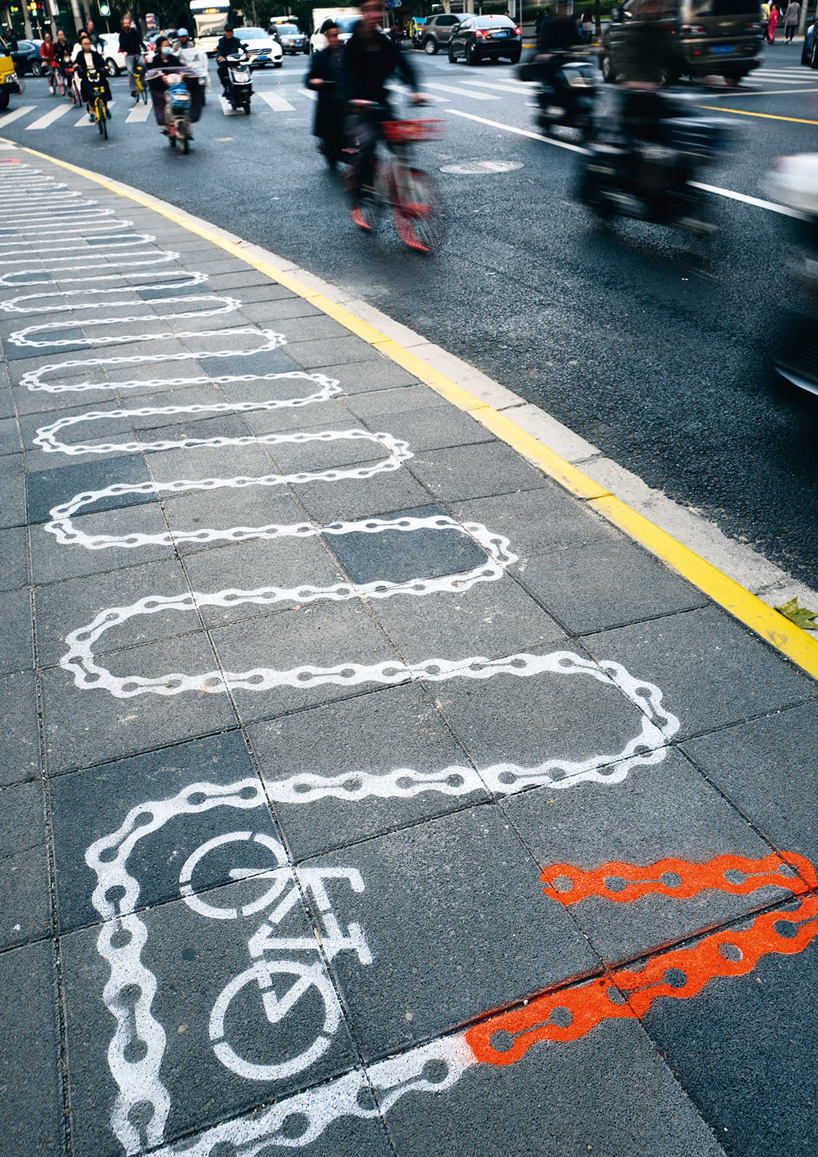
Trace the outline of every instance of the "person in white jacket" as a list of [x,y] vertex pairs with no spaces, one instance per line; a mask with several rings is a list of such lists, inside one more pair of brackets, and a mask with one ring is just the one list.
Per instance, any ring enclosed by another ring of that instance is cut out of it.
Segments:
[[797,29],[800,15],[800,5],[799,0],[790,0],[785,14],[784,21],[786,43],[791,43]]

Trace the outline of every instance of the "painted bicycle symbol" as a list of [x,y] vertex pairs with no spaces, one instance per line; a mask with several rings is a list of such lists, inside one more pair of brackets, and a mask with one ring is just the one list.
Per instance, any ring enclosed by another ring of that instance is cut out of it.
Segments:
[[[341,1008],[325,967],[322,951],[330,961],[341,951],[354,951],[363,965],[371,963],[372,956],[359,923],[352,922],[344,932],[333,911],[327,885],[334,880],[345,880],[354,893],[364,892],[364,882],[358,870],[349,868],[299,868],[297,880],[281,843],[266,834],[243,831],[224,834],[202,844],[187,860],[180,873],[180,892],[191,909],[209,919],[231,920],[263,914],[262,922],[247,942],[252,965],[229,981],[216,1000],[210,1016],[209,1034],[216,1056],[225,1067],[248,1080],[278,1080],[307,1069],[325,1053],[341,1023]],[[309,993],[320,997],[321,1023],[315,1038],[304,1050],[283,1060],[263,1064],[243,1058],[226,1039],[229,1007],[247,986],[256,986],[260,998],[255,1010],[275,1029]],[[252,880],[264,886],[261,895],[239,907],[225,907],[195,891],[193,875],[206,856],[234,843],[274,864],[230,868],[231,880]],[[279,934],[278,929],[292,911],[299,908],[301,893],[298,883],[309,896],[319,927],[317,935],[293,936]],[[308,954],[318,958],[305,961],[300,954]]]

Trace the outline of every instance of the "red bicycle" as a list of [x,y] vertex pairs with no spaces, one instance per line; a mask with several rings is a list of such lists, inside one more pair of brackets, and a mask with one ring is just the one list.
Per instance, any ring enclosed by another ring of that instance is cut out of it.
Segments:
[[[358,203],[365,230],[374,231],[378,226],[386,209],[391,208],[398,236],[406,246],[418,252],[432,254],[438,249],[445,235],[445,222],[442,201],[437,185],[429,174],[411,164],[410,151],[414,143],[440,138],[443,134],[445,121],[425,119],[377,121],[377,108],[366,120],[370,132],[379,132],[389,147],[391,154],[390,160],[372,157],[372,184],[358,190]],[[357,183],[357,168],[353,166],[349,181]]]

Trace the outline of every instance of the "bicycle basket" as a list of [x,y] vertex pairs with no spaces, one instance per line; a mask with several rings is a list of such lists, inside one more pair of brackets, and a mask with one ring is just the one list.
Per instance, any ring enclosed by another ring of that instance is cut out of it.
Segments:
[[443,136],[445,129],[445,121],[438,119],[415,119],[407,120],[386,121],[381,127],[385,141],[392,143],[405,143],[436,139]]

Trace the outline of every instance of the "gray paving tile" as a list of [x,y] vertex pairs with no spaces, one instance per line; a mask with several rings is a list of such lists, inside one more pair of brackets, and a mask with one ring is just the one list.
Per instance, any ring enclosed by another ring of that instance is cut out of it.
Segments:
[[3,603],[4,612],[0,625],[0,673],[6,673],[33,668],[33,638],[30,595],[28,587],[4,594]]
[[344,394],[357,394],[372,391],[383,391],[417,384],[417,380],[407,371],[389,360],[380,356],[375,360],[367,360],[345,363],[338,373]]
[[[293,484],[293,489],[299,500],[317,522],[326,525],[335,521],[349,521],[427,505],[434,501],[427,490],[413,477],[403,464],[399,469],[375,474],[367,479],[356,479],[333,482],[321,481]],[[380,458],[373,460],[372,464],[384,461]]]
[[357,337],[350,337],[323,338],[310,341],[288,343],[288,355],[305,369],[342,366],[347,364],[378,360],[382,357],[371,345]]
[[372,415],[386,416],[406,410],[410,411],[420,408],[436,407],[439,411],[441,407],[449,408],[449,404],[427,385],[416,384],[397,389],[377,390],[373,392],[352,394],[345,399],[345,403],[351,412],[365,419]]
[[[812,997],[818,978],[815,901],[808,910],[795,908],[788,916],[808,920],[798,945],[813,937],[800,952],[793,942],[792,923],[775,923],[769,947],[747,975],[716,976],[692,999],[657,999],[644,1016],[645,1027],[731,1157],[812,1157],[818,1146],[818,1130],[814,1110],[814,1044],[818,1031],[818,1010]],[[780,928],[790,936],[775,934]]]
[[814,696],[816,684],[792,668],[728,616],[713,606],[587,637],[584,643],[597,658],[615,658],[644,678],[661,685],[682,721],[678,737],[686,737]]
[[299,302],[303,300],[281,286],[268,280],[258,282],[251,274],[216,274],[209,279],[208,286],[213,289],[235,289],[243,304],[284,301]]
[[[95,461],[83,461],[26,475],[29,519],[31,523],[46,522],[51,518],[52,509],[82,494],[103,490],[116,484],[138,485],[151,482],[143,455],[134,454]],[[156,502],[156,494],[152,491],[145,493],[128,493],[109,495],[81,509],[83,514],[93,513]]]
[[241,302],[241,312],[249,321],[266,326],[273,322],[298,318],[319,317],[320,311],[301,297],[282,297],[277,299],[266,296],[260,297],[252,291],[248,292],[242,289],[240,294]]
[[0,1058],[0,1151],[20,1157],[59,1157],[66,1152],[65,1146],[60,1048],[57,1011],[56,965],[53,944],[45,941],[3,953],[0,957],[0,988],[4,994],[0,1006],[0,1038],[3,1042]]
[[[274,473],[270,459],[263,447],[257,444],[240,446],[230,445],[216,447],[206,446],[150,452],[146,457],[152,477],[159,483],[167,483],[182,479],[195,481],[218,478],[231,479],[242,477],[262,477]],[[173,492],[160,491],[163,500]],[[245,427],[243,433],[248,434]]]
[[33,673],[25,671],[0,677],[0,716],[3,720],[3,728],[0,732],[0,787],[32,779],[39,772],[39,742],[36,687]]
[[339,338],[349,341],[349,331],[335,320],[317,310],[317,316],[300,316],[292,315],[285,328],[289,347],[291,345],[328,339]]
[[[231,539],[208,536],[206,532],[212,530],[228,532],[236,528],[258,529],[267,527],[297,525],[307,521],[304,510],[285,486],[248,486],[244,487],[222,487],[212,490],[196,489],[163,499],[163,506],[179,555],[186,555],[213,548],[224,549]],[[235,574],[229,585],[239,585]],[[198,538],[188,538],[189,533],[199,534]],[[258,540],[244,539],[245,544]]]
[[22,474],[24,471],[24,461],[22,452],[0,456],[0,478],[12,478]]
[[[612,861],[646,867],[671,857],[696,866],[729,854],[760,861],[770,855],[771,849],[678,751],[670,750],[662,763],[632,772],[625,781],[614,785],[587,783],[563,792],[537,788],[504,802],[504,810],[544,870],[563,863],[588,872]],[[707,888],[686,899],[652,892],[629,901],[627,888],[608,896],[591,896],[569,907],[572,915],[608,964],[627,960],[788,897],[792,892],[786,887],[765,886],[742,896]],[[545,892],[557,901],[551,887]]]
[[565,1043],[551,1041],[535,1045],[513,1066],[475,1065],[466,1070],[454,1086],[437,1093],[424,1091],[402,1097],[388,1113],[387,1126],[398,1157],[543,1157],[587,1157],[587,1153],[618,1157],[719,1157],[724,1153],[669,1069],[635,1020],[604,1021],[585,1037]]
[[[179,898],[179,871],[196,849],[215,835],[248,825],[274,839],[276,831],[243,736],[237,729],[51,779],[49,787],[56,866],[59,930],[63,932],[100,921],[102,916],[92,900],[98,877],[86,861],[86,854],[96,841],[104,841],[122,828],[131,810],[154,806],[153,814],[166,818],[144,838],[135,842],[128,860],[129,870],[139,882],[138,910]],[[237,845],[230,842],[223,851],[215,850],[196,867],[194,886],[201,891],[229,883]]]
[[[264,923],[264,912],[240,913],[270,890],[269,879],[244,880],[200,897],[212,910],[236,911],[236,918],[210,918],[181,899],[139,915],[147,938],[140,964],[156,977],[156,992],[149,1007],[153,1018],[163,1028],[161,1044],[154,1028],[152,1043],[164,1054],[160,1076],[170,1102],[162,1136],[169,1142],[348,1069],[356,1059],[336,998],[320,959],[317,940],[300,899],[270,929],[271,934],[301,946],[268,946],[262,964],[255,965],[248,944]],[[111,1130],[111,1113],[118,1090],[109,1070],[107,1053],[115,1025],[103,999],[111,968],[98,952],[99,928],[90,928],[62,937],[62,956],[69,1049],[74,1058],[69,1075],[73,1146],[77,1157],[105,1157],[121,1149]],[[273,1024],[267,1020],[255,969],[263,967],[277,998],[284,999],[296,980],[312,967],[319,969],[305,991]],[[136,1102],[146,1099],[136,1064],[119,1074]],[[240,847],[235,859],[237,870],[258,865],[258,854]],[[222,997],[224,1013],[221,1031],[211,1027],[213,1010]],[[214,1044],[233,1051],[223,1064]],[[125,984],[117,1006],[133,998]],[[225,990],[235,980],[232,997]]]
[[706,597],[636,545],[625,540],[610,539],[594,542],[576,551],[566,550],[528,558],[524,567],[518,570],[520,581],[572,634],[582,634],[674,612],[707,605]]
[[[70,672],[54,667],[41,673],[47,768],[52,775],[129,755],[230,728],[236,724],[235,714],[226,694],[204,694],[186,692],[171,696],[144,694],[131,698],[117,698],[106,690],[76,687]],[[133,675],[151,678],[173,673],[193,675],[214,671],[216,664],[206,636],[202,632],[122,651],[103,664],[116,675],[123,677]]]
[[509,447],[499,441],[484,445],[456,447],[419,454],[409,461],[407,467],[437,498],[452,502],[462,502],[469,499],[536,489],[547,484],[544,476]]
[[478,521],[508,536],[512,549],[523,562],[529,557],[566,549],[577,549],[588,543],[621,541],[621,536],[612,527],[547,479],[543,479],[543,485],[537,489],[455,504],[453,510],[457,519]]
[[[30,344],[18,345],[8,341],[4,341],[4,353],[9,362],[22,361],[34,363],[44,357],[53,358],[87,349],[84,332],[80,326],[67,326],[59,332],[59,337],[51,340],[60,340],[60,346],[44,353],[42,349]],[[37,335],[31,335],[31,341],[37,340]],[[19,325],[18,329],[29,328],[25,325]]]
[[39,780],[7,787],[0,792],[0,950],[47,936],[52,930],[51,900],[44,814],[41,782]]
[[27,533],[25,527],[14,527],[0,531],[0,556],[3,560],[3,565],[0,569],[0,591],[11,591],[28,583]]
[[495,804],[446,816],[321,857],[308,866],[329,867],[353,866],[360,871],[365,890],[359,894],[339,890],[333,907],[344,927],[354,920],[360,924],[372,954],[372,962],[364,967],[352,952],[340,953],[330,962],[365,1059],[382,1056],[458,1025],[487,1010],[522,998],[561,979],[593,969],[599,963],[567,913],[544,898],[534,862]]
[[[149,595],[175,596],[187,594],[189,589],[182,566],[175,558],[160,562],[135,565],[95,576],[91,583],[86,576],[40,587],[35,590],[35,609],[37,666],[49,666],[58,663],[66,651],[66,637],[72,632],[93,622],[98,614],[106,608],[128,606]],[[195,616],[168,612],[136,616],[128,620],[113,632],[101,636],[96,647],[97,653],[134,646],[199,629],[201,624]],[[134,562],[140,555],[133,554]]]
[[25,480],[22,474],[15,473],[7,476],[0,476],[0,528],[24,526],[26,522]]
[[[286,672],[304,667],[331,669],[347,664],[375,665],[388,661],[399,661],[396,653],[365,607],[357,600],[331,604],[321,602],[309,604],[303,608],[259,618],[212,630],[211,637],[224,670],[236,674],[264,671]],[[279,685],[263,691],[234,688],[233,696],[243,722],[251,722],[360,693],[361,685],[305,679],[303,685]]]
[[[33,524],[30,531],[32,572],[35,584],[40,585],[80,576],[115,570],[152,561],[172,559],[176,555],[172,546],[153,543],[132,547],[114,545],[90,549],[80,542],[69,544],[58,542],[54,534],[45,530],[45,524]],[[101,536],[119,539],[136,534],[154,536],[167,534],[168,527],[160,505],[156,502],[95,514],[74,516],[72,523],[75,530],[95,539]]]
[[[479,782],[464,794],[458,787],[464,784],[463,775],[453,771],[450,778],[441,774],[446,768],[469,768],[465,755],[420,687],[411,684],[382,690],[255,725],[247,729],[268,793],[295,860],[299,860],[490,798]],[[411,769],[405,777],[397,776],[404,789],[392,786],[400,769]],[[420,780],[426,775],[432,780],[424,790]]]
[[268,450],[280,471],[289,476],[308,471],[322,471],[342,469],[348,466],[357,467],[374,459],[387,462],[390,457],[389,447],[376,439],[363,428],[360,421],[348,415],[338,426],[321,421],[313,423],[303,422],[298,432],[313,435],[323,435],[330,433],[362,432],[364,436],[348,438],[328,438],[322,437],[302,442],[282,442],[269,446]]
[[415,455],[441,448],[495,442],[495,436],[468,415],[449,405],[442,409],[438,403],[407,410],[367,413],[366,422],[370,429],[377,431],[385,430],[394,436],[408,442]]
[[[303,407],[282,407],[277,409],[250,411],[244,414],[244,419],[251,432],[260,435],[288,430],[301,430],[307,423],[315,423],[326,429],[346,429],[360,427],[361,423],[342,402],[331,399]],[[304,395],[312,390],[317,392],[315,387],[307,383],[295,383],[289,392],[291,396]],[[268,395],[274,390],[277,397],[283,392],[284,382],[272,384],[262,382]],[[242,395],[249,397],[251,391],[245,390]],[[274,455],[275,448],[271,446],[270,451]],[[226,388],[225,393],[229,396],[230,392]]]
[[778,849],[803,855],[818,865],[818,835],[812,803],[818,789],[818,704],[813,702],[688,741],[683,748],[707,776],[763,833]]
[[19,452],[22,448],[17,420],[11,416],[7,418],[0,418],[0,455]]

